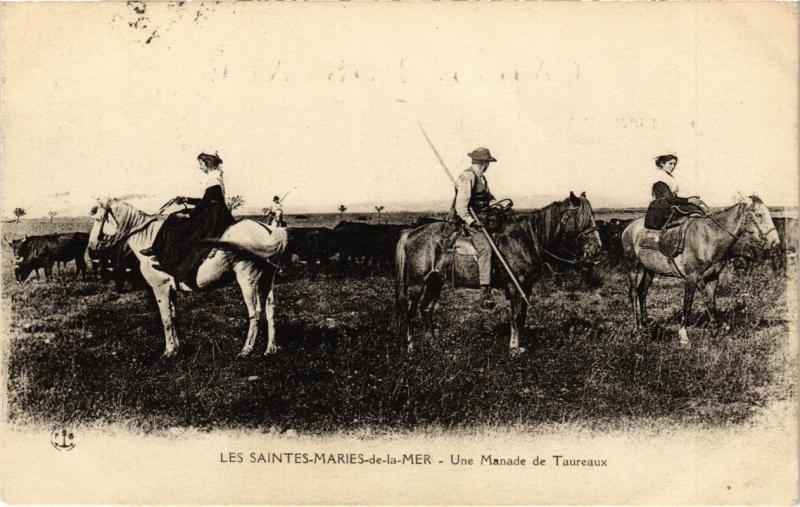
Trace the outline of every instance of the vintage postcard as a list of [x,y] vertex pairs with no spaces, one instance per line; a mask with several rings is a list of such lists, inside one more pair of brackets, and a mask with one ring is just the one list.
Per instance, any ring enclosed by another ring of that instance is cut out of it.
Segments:
[[797,504],[798,7],[796,3],[216,2],[127,2],[10,2],[0,4],[0,181],[2,312],[1,496],[9,504]]

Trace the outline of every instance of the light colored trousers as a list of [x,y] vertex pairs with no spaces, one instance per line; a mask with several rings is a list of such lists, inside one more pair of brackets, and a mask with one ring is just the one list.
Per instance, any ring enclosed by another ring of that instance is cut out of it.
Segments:
[[468,239],[472,242],[477,252],[477,261],[479,273],[479,282],[481,286],[488,286],[491,282],[491,261],[492,249],[487,239],[482,232],[470,229],[470,236]]

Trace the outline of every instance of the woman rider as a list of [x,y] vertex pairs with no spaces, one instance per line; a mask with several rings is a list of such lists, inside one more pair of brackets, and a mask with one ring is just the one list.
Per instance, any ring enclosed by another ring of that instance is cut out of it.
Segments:
[[673,174],[678,162],[677,156],[672,154],[668,154],[666,155],[662,155],[655,158],[655,164],[659,173],[658,181],[660,181],[667,185],[668,187],[674,195],[678,195],[680,190],[676,176]]
[[654,163],[661,174],[658,181],[651,188],[652,201],[645,218],[645,227],[649,229],[661,229],[675,212],[674,218],[685,215],[698,214],[708,211],[707,206],[696,196],[685,198],[678,197],[679,186],[674,173],[679,158],[672,154],[657,156]]
[[195,270],[213,248],[200,246],[196,243],[203,239],[219,237],[235,221],[225,201],[224,188],[221,165],[222,161],[216,154],[212,155],[201,153],[197,158],[200,170],[204,173],[205,191],[202,198],[177,197],[174,203],[194,205],[186,218],[183,212],[169,214],[151,247],[141,251],[142,255],[155,256],[157,262],[154,267],[171,275],[178,281],[190,282]]
[[[678,196],[680,192],[679,184],[674,172],[678,162],[677,156],[672,154],[657,156],[654,163],[661,174],[658,181],[663,182],[671,191],[674,196]],[[707,212],[710,211],[707,205],[697,196],[693,196],[688,198],[692,204],[695,204]]]

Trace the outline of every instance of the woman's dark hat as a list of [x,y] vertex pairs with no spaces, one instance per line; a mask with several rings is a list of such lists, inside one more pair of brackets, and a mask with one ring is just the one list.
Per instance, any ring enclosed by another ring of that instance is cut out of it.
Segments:
[[487,148],[479,147],[474,150],[467,155],[474,161],[483,162],[496,162],[497,160],[491,156],[490,152]]
[[201,153],[197,158],[199,160],[205,163],[209,167],[217,167],[224,162],[222,160],[217,154],[210,155],[205,153]]

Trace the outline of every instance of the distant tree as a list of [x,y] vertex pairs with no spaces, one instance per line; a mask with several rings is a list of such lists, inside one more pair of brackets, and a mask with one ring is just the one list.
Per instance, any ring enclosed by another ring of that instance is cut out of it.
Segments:
[[344,212],[348,209],[346,205],[341,204],[340,206],[339,204],[338,210],[340,213],[340,221],[341,219],[342,221]]
[[53,219],[57,214],[58,213],[54,211],[50,211],[46,213],[49,218],[51,224],[53,221]]
[[16,217],[16,223],[18,223],[20,218],[25,215],[26,215],[26,213],[25,209],[21,208],[15,208],[13,212]]
[[382,206],[375,206],[375,210],[377,211],[378,215],[378,221],[380,221],[382,212],[385,208],[385,207],[381,205]]
[[227,198],[226,202],[231,212],[243,206],[245,202],[244,198],[240,195],[234,195]]

